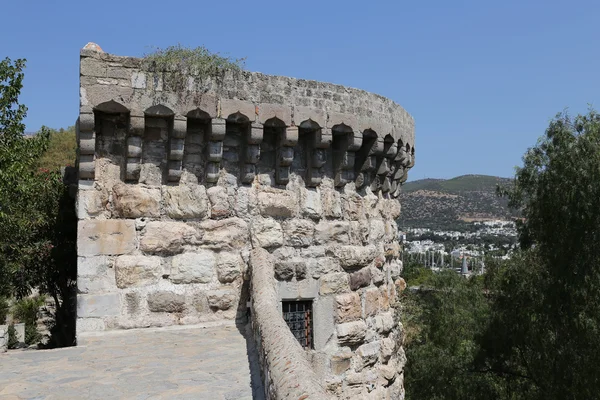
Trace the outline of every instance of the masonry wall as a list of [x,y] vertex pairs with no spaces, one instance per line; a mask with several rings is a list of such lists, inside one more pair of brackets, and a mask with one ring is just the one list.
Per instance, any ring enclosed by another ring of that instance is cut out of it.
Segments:
[[393,315],[397,292],[403,288],[396,220],[400,216],[399,190],[414,162],[414,121],[400,106],[380,96],[335,85],[250,73],[228,74],[218,79],[188,76],[185,91],[167,87],[169,72],[153,73],[142,70],[140,60],[84,49],[81,54],[81,104],[78,125],[79,154],[78,231],[78,332],[194,323],[230,319],[245,323],[250,292],[249,254],[252,248],[265,248],[272,258],[279,300],[305,299],[314,301],[314,349],[307,352],[314,370],[328,392],[341,398],[362,396],[402,398],[402,374],[405,359],[401,344],[401,330]]

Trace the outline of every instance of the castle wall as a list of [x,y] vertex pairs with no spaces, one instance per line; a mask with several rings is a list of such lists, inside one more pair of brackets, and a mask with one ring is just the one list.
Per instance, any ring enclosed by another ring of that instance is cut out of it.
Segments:
[[142,71],[140,60],[83,49],[81,55],[81,104],[78,125],[79,154],[78,231],[78,332],[233,320],[244,323],[250,293],[260,288],[250,287],[250,251],[262,247],[270,253],[279,300],[305,299],[313,302],[314,349],[308,351],[312,366],[328,392],[342,398],[369,394],[401,398],[404,358],[395,311],[396,294],[402,289],[400,251],[395,220],[400,216],[399,190],[414,162],[414,121],[400,106],[383,97],[342,86],[245,72],[229,73],[220,79],[189,76],[184,91],[167,87],[168,72],[158,74]]

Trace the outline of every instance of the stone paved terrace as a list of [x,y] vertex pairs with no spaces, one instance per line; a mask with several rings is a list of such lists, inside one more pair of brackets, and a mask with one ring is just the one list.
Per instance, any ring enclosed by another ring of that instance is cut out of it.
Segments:
[[[253,365],[258,365],[254,360],[256,353],[252,346],[248,346],[244,337],[233,324],[213,326],[176,327],[138,330],[116,331],[83,337],[80,346],[54,350],[16,350],[0,355],[0,399],[153,399],[263,399],[258,370],[251,374],[249,358]],[[253,396],[252,380],[255,384]]]

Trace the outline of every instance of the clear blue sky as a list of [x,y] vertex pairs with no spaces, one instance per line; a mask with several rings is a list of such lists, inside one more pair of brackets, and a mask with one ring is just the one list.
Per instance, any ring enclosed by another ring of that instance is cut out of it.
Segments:
[[413,1],[175,1],[59,1],[5,0],[0,8],[0,57],[28,58],[25,83],[21,101],[29,107],[26,130],[35,131],[42,125],[58,128],[74,124],[78,111],[78,50],[90,41],[98,43],[105,51],[120,55],[141,56],[153,46],[165,47],[177,43],[187,46],[206,45],[209,49],[237,57],[247,57],[246,67],[252,71],[332,82],[368,90],[392,98],[415,117],[417,164],[410,174],[411,180],[427,177],[447,178],[469,173],[511,176],[524,151],[542,135],[551,117],[568,107],[571,113],[585,112],[589,104],[600,106],[600,0],[556,1],[552,0],[456,1],[435,0]]

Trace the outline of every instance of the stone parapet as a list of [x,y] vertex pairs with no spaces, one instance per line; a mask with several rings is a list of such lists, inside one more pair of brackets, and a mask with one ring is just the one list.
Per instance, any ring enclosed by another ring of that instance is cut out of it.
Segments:
[[325,391],[307,359],[303,349],[290,331],[281,314],[274,276],[274,261],[269,252],[261,248],[253,249],[250,256],[250,265],[252,269],[252,317],[253,331],[258,346],[266,398],[275,400],[286,399],[332,399],[333,397]]

